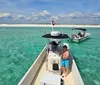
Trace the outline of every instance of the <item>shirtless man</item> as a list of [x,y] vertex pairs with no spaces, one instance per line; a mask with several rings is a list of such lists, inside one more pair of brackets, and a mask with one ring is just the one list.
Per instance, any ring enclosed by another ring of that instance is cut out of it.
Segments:
[[62,69],[63,73],[62,76],[67,76],[68,72],[69,62],[69,52],[67,48],[67,46],[63,46],[62,61]]

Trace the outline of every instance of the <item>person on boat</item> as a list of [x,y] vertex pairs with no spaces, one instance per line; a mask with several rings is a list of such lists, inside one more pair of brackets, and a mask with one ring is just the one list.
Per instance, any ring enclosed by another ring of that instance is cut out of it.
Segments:
[[59,45],[57,42],[53,41],[49,43],[48,48],[48,54],[50,50],[51,51],[55,53],[58,53],[58,55],[60,50],[58,45]]
[[52,46],[52,51],[55,52],[57,51],[58,43],[57,44],[54,40],[51,44]]
[[82,37],[81,31],[80,33],[79,31],[78,36]]
[[72,37],[72,39],[77,38],[81,37],[80,36],[76,34],[73,34]]
[[66,45],[63,46],[62,61],[62,73],[63,71],[62,76],[67,76],[68,72],[69,64],[69,52]]
[[84,37],[86,33],[86,31],[83,31],[82,36]]

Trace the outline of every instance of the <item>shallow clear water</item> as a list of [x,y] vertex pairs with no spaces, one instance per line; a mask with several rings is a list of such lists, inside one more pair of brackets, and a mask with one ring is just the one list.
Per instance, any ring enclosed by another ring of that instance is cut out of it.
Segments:
[[[29,27],[0,27],[0,85],[17,85],[20,80],[31,65],[35,60],[47,42],[47,40],[40,37],[45,33],[47,33],[51,31],[51,28],[45,28],[33,27],[35,28]],[[91,34],[91,39],[85,41],[80,43],[69,43],[70,47],[71,47],[71,51],[74,57],[82,77],[85,84],[86,85],[100,85],[100,51],[99,53],[100,49],[100,29],[96,28],[87,28],[88,30]],[[70,36],[71,30],[70,28],[65,29],[64,27],[63,30],[64,32],[69,34]],[[55,30],[60,30],[60,28],[55,28]]]

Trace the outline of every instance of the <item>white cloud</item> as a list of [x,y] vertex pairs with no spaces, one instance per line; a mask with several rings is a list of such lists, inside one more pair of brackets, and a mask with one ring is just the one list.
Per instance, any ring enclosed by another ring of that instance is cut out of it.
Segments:
[[91,17],[94,18],[100,18],[100,13],[93,13]]
[[69,14],[66,16],[74,18],[75,17],[76,18],[84,16],[83,15],[83,14],[79,12],[76,12]]
[[[84,23],[82,24],[87,23],[85,24],[91,23],[89,24],[93,23],[91,24],[95,23],[93,24],[97,23],[100,24],[100,13],[85,13],[77,12],[66,14],[62,14],[54,15],[49,12],[46,10],[45,10],[41,12],[34,12],[31,14],[26,16],[25,14],[16,14],[4,12],[0,12],[0,18],[5,19],[6,19],[5,22],[6,24],[7,19],[11,19],[7,21],[11,22],[9,21],[12,20],[10,21],[15,21],[11,23],[21,22],[19,23],[25,23],[23,22],[27,23],[25,22],[34,23],[32,22],[39,23],[46,23],[44,22],[49,23],[50,23],[50,19],[53,20],[57,21],[55,22],[64,23],[73,23],[71,24],[75,23],[79,24],[77,23]],[[2,21],[1,19],[0,24]]]
[[46,16],[50,14],[47,10],[43,10],[45,11],[39,13],[40,16]]
[[53,20],[58,20],[59,18],[59,16],[51,16],[50,19]]
[[32,18],[31,17],[27,17],[24,19],[28,20],[32,20]]
[[14,20],[25,19],[27,17],[23,15],[14,15],[13,18]]
[[44,17],[50,15],[50,13],[46,10],[43,11],[38,13],[33,12],[32,15],[32,16],[39,17],[37,16],[41,17],[39,16]]
[[20,14],[16,15],[14,15],[12,16],[14,21],[19,20],[24,20],[29,21],[27,20],[32,20],[32,17],[31,16],[27,16]]
[[44,11],[36,13],[34,12],[32,13],[32,17],[30,17],[34,20],[39,20],[42,21],[40,20],[45,21],[47,20],[48,21],[51,15],[51,13],[50,13],[46,10],[44,10]]
[[1,11],[0,16],[0,18],[6,18],[12,15],[9,13],[2,13]]

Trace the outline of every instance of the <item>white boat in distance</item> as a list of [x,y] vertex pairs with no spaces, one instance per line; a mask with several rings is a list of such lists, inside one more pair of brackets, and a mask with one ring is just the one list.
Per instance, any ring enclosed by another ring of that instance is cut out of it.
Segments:
[[[73,31],[71,37],[71,41],[75,42],[79,42],[83,41],[87,39],[89,39],[90,35],[90,33],[88,33],[87,34],[86,29],[82,28],[73,28],[72,31]],[[81,31],[81,32],[80,33],[80,31]]]
[[[84,85],[83,81],[77,67],[73,57],[71,54],[69,45],[67,43],[63,43],[62,40],[63,39],[68,38],[67,34],[62,34],[56,31],[57,32],[52,31],[54,32],[51,32],[51,34],[47,34],[41,37],[49,38],[51,43],[51,41],[53,41],[57,42],[59,45],[59,47],[63,47],[61,46],[66,45],[68,47],[70,54],[69,61],[70,59],[70,64],[68,76],[63,79],[62,80],[61,73],[61,56],[55,53],[54,53],[51,51],[48,52],[47,49],[48,45],[46,45],[40,54],[32,65],[23,77],[18,84],[19,85]],[[57,66],[56,65],[56,70],[54,64],[55,62]]]

